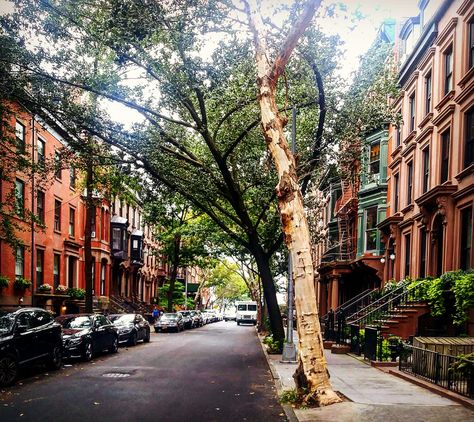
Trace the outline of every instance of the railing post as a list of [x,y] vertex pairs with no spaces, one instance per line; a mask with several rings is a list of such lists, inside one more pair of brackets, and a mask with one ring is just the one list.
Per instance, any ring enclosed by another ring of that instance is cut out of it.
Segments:
[[434,355],[435,359],[435,378],[434,380],[435,384],[438,384],[439,382],[440,369],[439,360],[439,353],[437,352],[436,351]]
[[382,351],[383,337],[381,333],[381,328],[379,325],[377,328],[377,337],[379,353],[378,354],[378,360],[381,361],[382,361]]

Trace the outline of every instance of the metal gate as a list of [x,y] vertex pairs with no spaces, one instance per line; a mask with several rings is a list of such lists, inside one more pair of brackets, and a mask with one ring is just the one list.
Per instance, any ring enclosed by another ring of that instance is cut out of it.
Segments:
[[365,339],[364,354],[366,359],[372,360],[376,360],[377,345],[378,335],[378,329],[371,327],[365,327]]

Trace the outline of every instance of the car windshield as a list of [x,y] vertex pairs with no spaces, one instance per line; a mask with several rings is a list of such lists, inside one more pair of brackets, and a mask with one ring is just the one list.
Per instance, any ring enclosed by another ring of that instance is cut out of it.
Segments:
[[0,313],[0,334],[3,334],[11,332],[15,319],[14,315],[11,313]]
[[178,315],[176,314],[170,313],[166,313],[162,315],[161,319],[177,319],[178,317]]
[[122,325],[134,322],[135,318],[135,315],[133,314],[127,314],[125,315],[115,315],[111,317],[110,318],[112,322],[116,325]]
[[188,311],[182,311],[180,312],[182,316],[188,316],[192,314]]
[[248,305],[248,311],[255,311],[257,310],[257,306],[255,305]]
[[71,329],[87,328],[92,326],[91,316],[75,316],[73,317],[61,317],[56,320],[64,327],[62,328]]
[[239,306],[238,304],[238,311],[246,311],[247,309],[247,305],[240,304]]

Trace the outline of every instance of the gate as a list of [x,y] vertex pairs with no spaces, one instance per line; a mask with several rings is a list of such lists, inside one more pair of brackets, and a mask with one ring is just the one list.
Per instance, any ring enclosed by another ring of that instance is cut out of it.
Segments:
[[365,337],[364,354],[366,359],[372,360],[376,360],[377,345],[378,335],[378,329],[371,327],[365,327]]

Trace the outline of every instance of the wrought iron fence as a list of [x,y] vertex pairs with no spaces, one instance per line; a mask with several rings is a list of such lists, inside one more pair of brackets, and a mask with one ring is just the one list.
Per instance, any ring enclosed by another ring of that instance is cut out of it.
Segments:
[[467,397],[474,398],[474,361],[458,357],[443,354],[405,344],[403,344],[399,360],[399,370],[410,374]]

